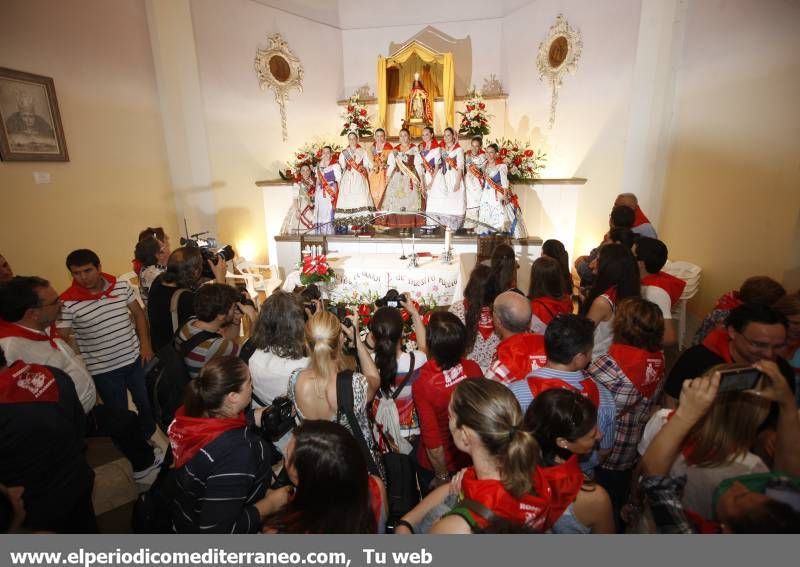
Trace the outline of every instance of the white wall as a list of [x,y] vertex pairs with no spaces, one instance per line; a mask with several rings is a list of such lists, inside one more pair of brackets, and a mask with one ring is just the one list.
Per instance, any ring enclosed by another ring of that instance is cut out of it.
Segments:
[[[220,241],[232,243],[239,253],[251,259],[265,260],[267,245],[264,236],[267,229],[273,234],[278,231],[290,200],[289,191],[278,188],[263,189],[274,192],[275,205],[270,216],[265,218],[261,192],[254,184],[256,180],[276,178],[296,148],[316,137],[338,138],[339,108],[335,103],[342,93],[342,58],[341,33],[337,29],[247,0],[192,0],[192,11],[214,191],[218,208],[217,220]],[[273,91],[261,91],[254,67],[256,49],[268,47],[267,35],[279,31],[304,67],[303,92],[291,91],[287,105],[288,141],[282,142],[280,115]]]
[[[614,197],[618,193],[622,174],[639,25],[640,0],[540,0],[506,16],[503,22],[503,78],[509,93],[506,136],[528,141],[548,153],[548,162],[542,177],[585,177],[590,181],[579,189],[575,251],[583,252],[596,245],[607,228],[607,212]],[[558,13],[563,13],[571,26],[579,30],[583,38],[583,50],[575,75],[567,75],[560,90],[555,123],[552,130],[547,129],[551,96],[549,82],[539,80],[536,60],[539,45],[546,37]],[[558,185],[549,190],[559,191]]]

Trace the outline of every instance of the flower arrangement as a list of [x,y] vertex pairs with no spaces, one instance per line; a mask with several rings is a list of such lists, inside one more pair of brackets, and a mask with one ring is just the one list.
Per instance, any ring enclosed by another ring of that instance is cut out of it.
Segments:
[[506,164],[508,168],[508,176],[510,180],[527,179],[532,179],[538,176],[546,161],[546,155],[540,151],[531,149],[528,143],[515,140],[501,139],[494,142],[499,146],[499,154]]
[[309,255],[303,255],[300,268],[300,282],[304,285],[314,284],[320,282],[328,283],[335,277],[335,271],[329,266],[326,255]]
[[293,160],[287,162],[288,167],[284,170],[278,170],[281,178],[287,180],[298,180],[300,177],[300,168],[304,165],[309,165],[314,170],[321,159],[323,147],[328,146],[332,147],[332,160],[338,160],[338,155],[342,148],[341,144],[332,143],[324,140],[319,142],[306,143],[294,152]]
[[359,137],[372,135],[372,131],[368,116],[368,112],[364,104],[359,102],[359,95],[357,91],[349,99],[346,109],[341,113],[344,120],[343,128],[340,135],[344,136],[352,132],[357,133]]
[[486,112],[486,106],[480,93],[473,91],[467,95],[470,97],[465,101],[466,108],[464,112],[458,111],[457,113],[462,117],[459,129],[459,134],[466,136],[484,136],[489,134],[490,130],[488,124],[489,119],[493,116]]

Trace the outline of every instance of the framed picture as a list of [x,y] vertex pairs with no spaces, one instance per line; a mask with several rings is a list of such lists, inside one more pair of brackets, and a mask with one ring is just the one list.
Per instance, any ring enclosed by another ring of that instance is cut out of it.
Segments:
[[0,67],[0,158],[5,161],[69,161],[54,85],[52,78]]

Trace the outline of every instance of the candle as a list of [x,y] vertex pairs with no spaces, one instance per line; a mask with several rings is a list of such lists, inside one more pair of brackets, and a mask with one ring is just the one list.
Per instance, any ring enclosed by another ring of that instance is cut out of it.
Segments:
[[445,252],[449,251],[451,247],[452,231],[450,227],[447,227],[445,231],[445,241],[444,246]]

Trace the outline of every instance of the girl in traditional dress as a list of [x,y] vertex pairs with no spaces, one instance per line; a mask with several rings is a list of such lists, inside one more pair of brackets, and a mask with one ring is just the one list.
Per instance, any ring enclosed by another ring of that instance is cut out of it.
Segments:
[[342,172],[338,163],[333,158],[331,146],[325,146],[322,150],[322,155],[317,167],[317,179],[314,203],[314,221],[316,234],[334,234],[334,227],[332,222],[334,218],[334,212],[337,202],[340,181],[342,177]]
[[408,129],[402,128],[399,134],[400,142],[389,156],[386,174],[388,182],[383,201],[383,211],[407,211],[411,214],[391,214],[386,217],[385,224],[390,227],[411,228],[426,224],[425,219],[418,215],[412,214],[423,209],[422,167],[418,160],[419,153],[414,144],[410,143],[410,135]]
[[369,174],[369,188],[371,196],[375,209],[380,209],[387,183],[388,176],[387,169],[387,162],[389,157],[393,150],[392,145],[387,142],[385,132],[382,128],[377,128],[374,134],[374,143],[371,149],[371,154],[373,166]]
[[369,171],[373,166],[368,152],[358,144],[358,135],[352,131],[348,135],[348,147],[341,152],[339,158],[339,164],[343,171],[340,186],[340,190],[335,212],[335,218],[338,224],[348,226],[357,225],[369,221],[375,209],[369,192]]
[[447,128],[444,132],[444,145],[440,147],[441,159],[441,167],[436,172],[427,195],[427,205],[426,212],[443,224],[454,230],[458,230],[464,222],[465,205],[465,193],[463,189],[462,180],[464,168],[464,153],[457,140],[453,128]]
[[[502,158],[498,157],[499,149],[497,144],[491,144],[486,148],[487,162],[485,173],[485,184],[480,203],[479,221],[493,227],[495,231],[508,232],[515,238],[521,238],[527,235],[517,198],[510,189],[508,178],[508,169]],[[481,234],[493,232],[485,226],[480,226],[477,231]]]
[[472,138],[470,151],[465,153],[465,170],[463,183],[465,188],[466,208],[466,212],[464,228],[476,228],[476,222],[479,217],[479,212],[482,193],[485,182],[484,178],[487,159],[486,154],[482,147],[482,139],[479,135]]
[[292,205],[287,213],[281,230],[281,234],[296,234],[305,232],[314,227],[315,220],[314,205],[316,186],[316,181],[312,175],[311,166],[307,163],[303,163],[300,168],[300,177],[295,182],[293,187],[294,196]]
[[434,139],[433,128],[426,126],[422,132],[422,141],[418,147],[418,154],[416,160],[417,169],[422,172],[422,176],[423,198],[427,198],[434,179],[441,166],[441,149],[438,142]]

